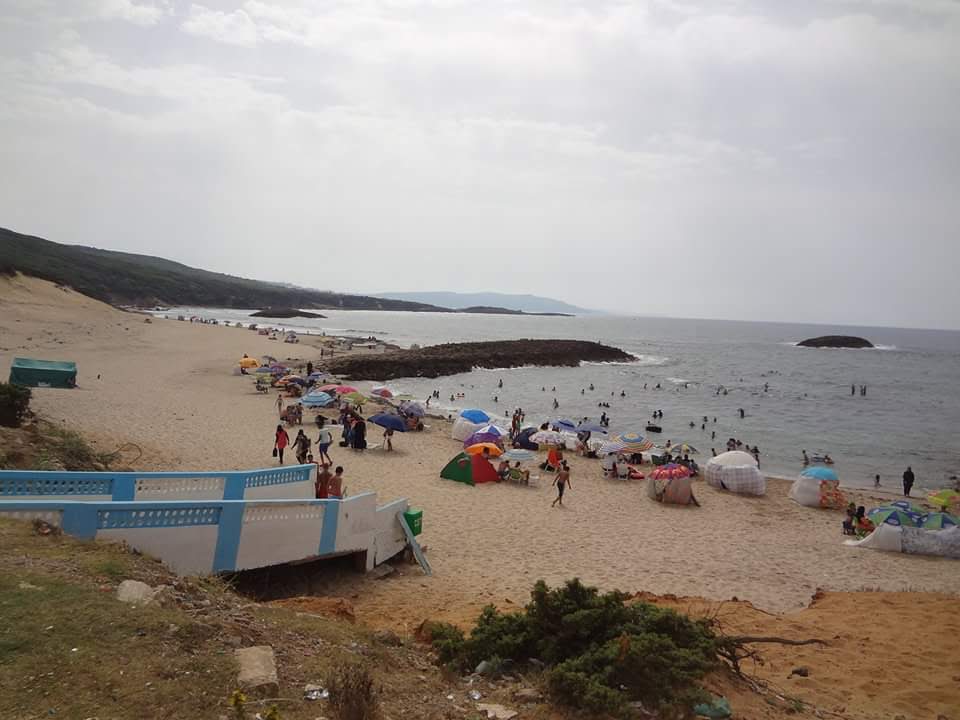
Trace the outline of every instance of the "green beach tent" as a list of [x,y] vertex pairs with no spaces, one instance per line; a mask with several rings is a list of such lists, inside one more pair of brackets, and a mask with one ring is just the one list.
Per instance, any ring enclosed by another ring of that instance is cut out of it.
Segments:
[[472,485],[488,482],[497,482],[499,478],[494,467],[484,458],[480,455],[471,455],[461,452],[450,461],[443,469],[440,474],[441,478]]
[[9,377],[9,383],[33,387],[73,388],[76,384],[77,369],[75,362],[40,360],[25,358],[15,358],[12,364]]

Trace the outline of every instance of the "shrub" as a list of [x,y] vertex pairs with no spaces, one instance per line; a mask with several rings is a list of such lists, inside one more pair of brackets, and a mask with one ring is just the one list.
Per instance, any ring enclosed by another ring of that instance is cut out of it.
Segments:
[[501,658],[521,663],[536,657],[547,665],[547,684],[551,696],[561,703],[595,712],[626,714],[629,702],[637,700],[665,712],[676,710],[683,712],[704,695],[696,682],[717,663],[717,641],[706,622],[698,621],[648,603],[628,603],[628,596],[618,592],[602,593],[574,579],[553,590],[540,580],[531,592],[531,601],[522,612],[503,614],[491,606],[484,609],[470,635],[459,643],[454,633],[431,635],[443,661],[462,670],[472,670],[480,661]]
[[31,388],[15,384],[0,382],[0,424],[9,427],[19,427],[23,419],[28,413],[31,396]]
[[[445,665],[450,665],[462,658],[464,639],[464,633],[453,624],[432,621],[424,624],[422,629],[423,637],[430,642],[438,654],[438,661]],[[463,668],[457,667],[458,670]]]
[[368,669],[361,665],[350,665],[339,668],[328,681],[329,697],[330,705],[339,720],[373,720],[379,717],[378,702],[374,686],[374,680]]

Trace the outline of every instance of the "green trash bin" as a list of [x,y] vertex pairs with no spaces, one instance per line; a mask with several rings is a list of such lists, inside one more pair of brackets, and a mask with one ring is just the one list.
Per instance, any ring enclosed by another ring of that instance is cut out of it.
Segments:
[[423,509],[410,508],[404,512],[404,517],[407,524],[414,536],[420,535],[422,531],[422,527]]

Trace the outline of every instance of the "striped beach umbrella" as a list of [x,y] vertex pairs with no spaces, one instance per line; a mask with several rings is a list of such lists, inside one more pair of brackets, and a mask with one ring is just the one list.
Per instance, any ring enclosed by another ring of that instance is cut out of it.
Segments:
[[512,448],[503,453],[502,458],[508,460],[513,461],[528,462],[533,460],[537,457],[535,453],[529,450],[518,448]]
[[877,526],[884,523],[896,526],[916,527],[918,524],[916,515],[907,512],[897,507],[884,506],[873,509],[867,512],[867,517]]
[[949,489],[944,489],[928,494],[928,500],[934,505],[944,511],[952,509],[956,512],[960,513],[960,491]]
[[960,519],[947,513],[940,512],[926,513],[921,517],[920,526],[926,529],[934,529],[938,530],[956,526],[960,523]]
[[655,446],[641,434],[633,432],[629,432],[616,435],[602,445],[600,449],[600,454],[605,454],[618,453],[622,452],[627,454],[640,453],[650,450]]

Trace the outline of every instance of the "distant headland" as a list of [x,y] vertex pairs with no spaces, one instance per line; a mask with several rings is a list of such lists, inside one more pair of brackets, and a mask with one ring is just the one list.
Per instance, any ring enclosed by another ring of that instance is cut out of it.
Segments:
[[796,344],[802,347],[827,348],[871,348],[875,347],[871,342],[863,338],[852,336],[829,335],[806,339]]

